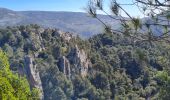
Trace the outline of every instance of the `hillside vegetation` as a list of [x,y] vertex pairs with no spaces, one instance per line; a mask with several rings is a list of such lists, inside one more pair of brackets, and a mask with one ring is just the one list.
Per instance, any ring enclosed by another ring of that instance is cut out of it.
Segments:
[[[115,34],[105,33],[94,36],[87,40],[83,40],[77,36],[54,29],[44,29],[36,25],[29,25],[25,26],[8,27],[0,30],[0,46],[4,52],[6,52],[9,58],[10,65],[10,69],[14,72],[20,75],[26,75],[29,82],[31,88],[33,87],[37,87],[42,90],[42,97],[46,100],[114,100],[149,100],[147,99],[156,100],[168,100],[170,96],[169,94],[170,88],[169,89],[170,77],[170,71],[169,67],[170,63],[170,44],[163,42],[157,42],[151,43],[147,41],[139,42],[135,42],[129,37],[125,37],[120,34]],[[40,75],[40,79],[36,77],[35,78],[36,74]],[[31,70],[29,74],[27,71],[27,68]],[[29,78],[31,72],[33,77]],[[31,59],[28,62],[27,58]]]
[[[8,9],[4,8],[0,8],[0,27],[12,26],[21,25],[37,24],[41,26],[42,27],[49,28],[47,27],[53,28],[57,28],[61,30],[66,31],[73,32],[75,36],[76,35],[78,34],[83,38],[88,38],[94,35],[94,34],[98,34],[102,32],[103,26],[102,24],[95,19],[90,17],[87,13],[75,12],[70,12],[44,11],[15,11]],[[111,25],[116,29],[120,27],[120,21],[116,20],[111,20],[108,16],[104,15],[99,15],[99,19],[100,18],[105,22]],[[117,18],[116,15],[115,18]],[[117,25],[116,27],[114,26]]]
[[13,73],[10,69],[10,67],[7,56],[6,55],[1,49],[0,51],[0,100],[39,100],[39,96],[38,96],[39,94],[38,89],[34,88],[31,91],[28,83],[28,82],[24,76],[18,76],[18,75]]

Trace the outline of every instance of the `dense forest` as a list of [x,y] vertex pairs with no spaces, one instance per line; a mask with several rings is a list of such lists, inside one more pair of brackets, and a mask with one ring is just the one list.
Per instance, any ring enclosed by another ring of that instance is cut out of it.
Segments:
[[[7,100],[10,98],[15,98],[21,100],[37,100],[38,98],[46,100],[168,100],[170,97],[170,75],[169,63],[170,57],[170,44],[165,42],[150,42],[146,41],[138,42],[134,42],[132,38],[117,34],[105,32],[92,37],[87,40],[82,40],[79,36],[75,36],[68,32],[63,32],[57,29],[46,29],[42,28],[37,25],[29,25],[25,26],[8,27],[4,29],[0,29],[0,46],[2,50],[0,53],[0,81],[0,89],[0,99]],[[8,58],[4,57],[4,51],[8,57]],[[6,69],[2,69],[5,64]],[[37,97],[31,99],[30,96]],[[39,97],[37,93],[41,94]],[[9,57],[9,65],[8,63],[8,59]]]

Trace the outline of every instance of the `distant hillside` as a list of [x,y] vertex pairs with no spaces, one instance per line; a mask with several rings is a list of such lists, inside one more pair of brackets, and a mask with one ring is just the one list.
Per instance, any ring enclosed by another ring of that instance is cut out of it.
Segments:
[[[34,24],[38,24],[46,28],[48,27],[53,28],[57,28],[61,30],[75,33],[80,35],[81,37],[86,38],[91,36],[95,34],[101,33],[103,31],[103,27],[101,23],[97,20],[88,16],[89,15],[85,13],[75,12],[60,12],[42,11],[13,11],[8,9],[2,8],[0,8],[0,27],[10,26],[21,25]],[[113,26],[115,27],[113,28],[118,28],[119,26],[119,21],[111,19],[108,16],[104,15],[99,15],[100,18],[105,22]]]

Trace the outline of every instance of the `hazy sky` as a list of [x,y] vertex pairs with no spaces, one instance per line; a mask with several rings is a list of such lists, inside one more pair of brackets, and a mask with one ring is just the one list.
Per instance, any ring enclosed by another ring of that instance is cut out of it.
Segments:
[[[35,10],[46,11],[68,11],[79,12],[83,12],[86,11],[82,8],[85,8],[87,4],[88,0],[0,0],[0,7],[7,8],[17,11]],[[140,14],[136,7],[127,6],[125,7],[124,7],[127,11],[131,13],[131,15],[135,16],[139,16]],[[111,0],[103,0],[105,1],[104,5],[105,3],[105,10],[106,8],[109,13],[109,9],[108,8],[110,4],[109,1]],[[132,1],[130,0],[118,0],[122,3],[129,3]]]

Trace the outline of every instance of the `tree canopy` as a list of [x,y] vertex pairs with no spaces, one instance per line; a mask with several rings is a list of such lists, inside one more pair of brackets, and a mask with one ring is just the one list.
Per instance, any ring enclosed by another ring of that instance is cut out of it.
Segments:
[[18,74],[14,74],[10,69],[10,67],[7,56],[6,55],[1,49],[0,52],[0,99],[3,100],[39,100],[38,94],[38,90],[37,89],[33,89],[31,92],[29,85],[29,84],[26,78],[21,76],[18,76]]

